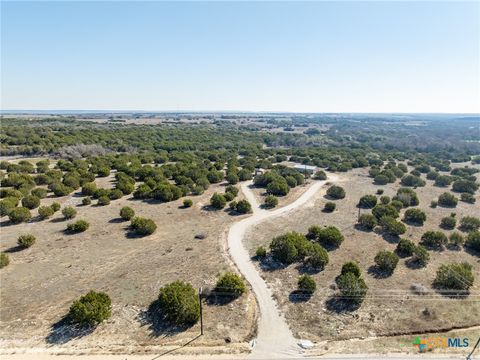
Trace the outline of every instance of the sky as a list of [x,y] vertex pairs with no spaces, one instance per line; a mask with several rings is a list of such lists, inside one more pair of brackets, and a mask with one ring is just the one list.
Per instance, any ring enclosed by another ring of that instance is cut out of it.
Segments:
[[1,0],[1,110],[60,110],[229,111],[330,112],[389,112],[480,113],[480,2],[339,2],[197,2],[70,1],[34,2]]

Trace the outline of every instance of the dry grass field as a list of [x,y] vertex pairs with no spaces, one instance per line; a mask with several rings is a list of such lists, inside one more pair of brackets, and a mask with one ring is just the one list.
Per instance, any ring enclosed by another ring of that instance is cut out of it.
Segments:
[[[149,305],[156,299],[160,286],[178,279],[190,282],[196,287],[213,287],[219,274],[234,269],[225,249],[225,233],[231,223],[238,220],[240,216],[231,216],[225,211],[211,211],[204,209],[214,191],[223,192],[223,185],[213,185],[203,195],[192,197],[194,204],[192,208],[181,208],[182,200],[162,204],[138,201],[129,196],[113,201],[107,206],[100,207],[95,205],[82,206],[79,195],[43,199],[41,205],[47,205],[55,201],[76,207],[78,213],[75,219],[85,219],[90,222],[90,228],[84,233],[69,235],[63,233],[69,220],[64,220],[60,211],[48,220],[37,220],[37,210],[32,210],[33,218],[29,223],[9,225],[7,217],[2,218],[0,248],[9,253],[11,264],[1,271],[0,347],[7,353],[15,348],[54,347],[60,352],[86,352],[94,348],[96,352],[123,352],[146,351],[153,346],[179,346],[196,337],[200,331],[200,324],[184,331],[166,331],[162,324],[151,325],[145,315]],[[246,344],[238,345],[251,339],[255,330],[256,305],[253,294],[249,290],[246,295],[226,305],[215,305],[205,301],[204,308],[205,335],[195,340],[195,346],[204,346],[212,353],[215,346],[229,346],[221,351],[234,352],[247,350]],[[93,334],[77,334],[60,323],[72,302],[90,289],[105,291],[112,297],[113,315],[109,320],[97,327]],[[124,206],[131,206],[138,215],[153,219],[158,227],[155,233],[147,237],[137,238],[128,236],[128,223],[119,219],[119,209]],[[15,240],[23,233],[33,233],[38,240],[31,248],[18,251]],[[106,178],[99,178],[95,181],[99,187],[112,187],[113,175]],[[205,233],[206,239],[196,239],[195,234]],[[226,338],[232,343],[226,345]]]
[[[425,269],[413,269],[406,266],[406,259],[401,259],[393,275],[383,278],[376,275],[372,268],[376,252],[385,249],[394,250],[397,244],[375,233],[358,230],[354,227],[358,213],[357,202],[362,195],[375,194],[378,188],[384,188],[384,194],[393,197],[400,186],[399,182],[383,186],[374,185],[366,170],[358,169],[343,175],[338,184],[345,188],[347,196],[341,200],[336,200],[337,208],[332,214],[322,212],[325,201],[325,189],[318,193],[312,205],[300,209],[280,218],[269,220],[252,229],[247,237],[252,255],[259,244],[267,247],[273,237],[292,230],[306,233],[310,225],[333,225],[342,230],[345,240],[338,249],[329,252],[330,261],[324,270],[313,275],[318,289],[309,301],[300,301],[291,297],[291,292],[295,290],[300,272],[296,263],[284,268],[276,269],[267,263],[267,267],[257,266],[273,291],[275,296],[290,325],[297,337],[320,341],[371,337],[427,331],[432,332],[453,327],[468,327],[480,324],[480,263],[478,255],[461,250],[430,251],[431,260]],[[459,202],[455,209],[438,207],[434,209],[430,207],[430,202],[447,189],[433,186],[432,181],[427,180],[427,185],[416,189],[420,202],[419,208],[426,212],[427,220],[423,227],[407,225],[407,233],[402,236],[418,243],[422,234],[428,230],[438,230],[441,218],[455,212],[458,219],[467,215],[479,216],[479,195],[475,205]],[[367,297],[360,308],[355,311],[342,311],[330,297],[336,292],[331,287],[343,264],[350,260],[358,261],[369,289]],[[470,296],[464,299],[453,299],[437,294],[431,285],[437,269],[443,263],[466,261],[474,266],[476,277]],[[410,288],[412,284],[420,284],[428,288],[428,294],[423,296],[413,294]],[[397,351],[403,350],[394,346]]]

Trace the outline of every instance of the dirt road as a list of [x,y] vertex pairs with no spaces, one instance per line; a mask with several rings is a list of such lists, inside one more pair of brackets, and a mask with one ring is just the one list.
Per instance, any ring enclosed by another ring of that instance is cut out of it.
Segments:
[[[245,278],[250,284],[256,296],[260,311],[256,343],[249,357],[256,359],[298,357],[302,351],[283,317],[278,310],[271,291],[256,269],[247,250],[244,246],[242,241],[249,228],[265,220],[280,216],[301,206],[308,202],[312,197],[327,181],[315,181],[299,198],[289,205],[270,211],[260,208],[250,188],[252,181],[242,184],[242,190],[253,209],[253,215],[232,225],[228,234],[228,243],[230,255]],[[337,181],[337,176],[330,173],[328,181]]]

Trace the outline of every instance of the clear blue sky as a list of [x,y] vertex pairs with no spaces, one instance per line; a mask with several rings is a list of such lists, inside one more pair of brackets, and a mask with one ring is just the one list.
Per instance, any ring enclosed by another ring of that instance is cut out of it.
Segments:
[[460,3],[456,2],[214,2],[34,2],[2,1],[1,28],[1,109],[12,109],[229,110],[321,112],[480,112],[480,7],[479,2]]

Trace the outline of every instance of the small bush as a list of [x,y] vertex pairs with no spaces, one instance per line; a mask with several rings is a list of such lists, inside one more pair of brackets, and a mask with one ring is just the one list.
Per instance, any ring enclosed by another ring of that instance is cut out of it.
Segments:
[[341,271],[341,275],[343,275],[347,273],[351,273],[355,275],[356,277],[360,277],[361,275],[361,271],[359,265],[355,262],[348,262],[344,264],[343,265]]
[[385,205],[389,204],[391,200],[389,196],[388,196],[385,195],[380,197],[380,203],[384,205]]
[[415,224],[419,225],[423,225],[427,218],[425,213],[421,210],[416,208],[406,209],[404,216],[404,221],[406,222]]
[[252,208],[250,203],[246,200],[241,200],[239,201],[238,201],[235,207],[235,210],[239,213],[243,214],[250,213],[252,212]]
[[98,198],[97,205],[101,206],[105,206],[110,204],[110,198],[107,196],[101,196]]
[[41,206],[40,208],[39,206],[38,212],[39,216],[43,219],[45,219],[51,217],[54,213],[53,208],[52,210],[51,206]]
[[25,207],[17,207],[15,208],[14,208],[8,213],[9,219],[12,223],[15,223],[28,222],[31,218],[32,217],[29,209]]
[[445,192],[446,193],[441,194],[438,199],[438,203],[440,206],[447,207],[455,207],[457,206],[458,200],[453,194]]
[[339,229],[333,226],[329,226],[321,229],[316,238],[316,240],[322,244],[323,244],[330,247],[337,247],[343,242],[344,238]]
[[73,223],[69,223],[67,226],[67,232],[76,233],[84,232],[85,231],[89,228],[89,224],[87,221],[83,220],[79,220]]
[[357,277],[354,273],[349,272],[344,274],[337,277],[336,282],[339,289],[342,297],[347,301],[352,302],[358,304],[362,303],[366,295],[368,288],[365,282],[361,277]]
[[455,228],[456,226],[456,222],[457,222],[455,218],[451,216],[449,216],[441,219],[441,222],[440,227],[442,227],[444,229],[450,230]]
[[406,232],[406,228],[404,224],[398,221],[397,222],[394,218],[387,216],[385,216],[380,219],[380,222],[379,222],[382,227],[382,231],[386,233],[387,234],[394,236],[398,236],[403,234]]
[[82,296],[71,305],[68,316],[73,323],[92,326],[96,325],[109,318],[112,310],[110,297],[106,294],[102,292],[89,291],[87,294]]
[[224,194],[222,195],[224,196],[226,201],[228,202],[233,200],[236,197],[231,193],[227,192]]
[[315,179],[320,180],[327,180],[327,176],[325,172],[326,171],[320,170],[315,173]]
[[460,224],[460,229],[465,232],[477,231],[480,227],[480,219],[472,216],[466,216],[461,219]]
[[283,180],[275,180],[268,183],[267,188],[267,193],[270,194],[278,196],[283,196],[287,195],[290,189],[286,181],[282,178],[279,178]]
[[373,230],[377,224],[377,220],[374,215],[370,214],[364,214],[360,215],[358,222],[361,227],[367,230]]
[[40,199],[45,198],[47,195],[47,190],[42,188],[34,188],[36,189],[32,189],[31,194],[36,197]]
[[270,250],[273,256],[276,260],[281,262],[285,264],[290,264],[296,261],[304,258],[308,254],[308,250],[311,246],[311,244],[306,238],[303,234],[298,233],[294,232],[291,232],[274,238],[270,245]]
[[327,265],[329,261],[329,257],[327,252],[323,247],[316,243],[311,245],[310,249],[308,250],[308,254],[305,260],[305,264],[315,269],[322,269]]
[[435,280],[434,284],[440,288],[451,290],[468,290],[473,284],[474,280],[474,276],[471,265],[467,263],[454,263],[446,265],[448,264],[441,265],[437,271]]
[[111,200],[115,200],[119,199],[124,195],[122,191],[118,189],[113,189],[109,191],[108,198]]
[[69,206],[66,207],[62,209],[62,213],[65,219],[72,219],[76,216],[77,212],[73,207]]
[[449,243],[454,246],[459,247],[463,245],[465,241],[463,235],[460,233],[456,231],[454,233],[453,231],[449,238]]
[[268,195],[265,197],[264,206],[267,208],[273,208],[277,206],[278,204],[278,199],[276,196],[272,195]]
[[342,187],[334,185],[333,185],[326,192],[328,196],[334,199],[341,199],[345,198],[345,191]]
[[421,240],[421,244],[424,246],[431,248],[437,249],[441,248],[448,243],[448,239],[446,235],[442,232],[438,231],[427,231],[422,235]]
[[60,203],[56,202],[53,202],[51,205],[52,210],[55,212],[58,212],[56,211],[60,210],[61,206]]
[[238,187],[231,185],[227,185],[225,189],[226,194],[227,193],[231,193],[235,198],[238,195],[239,191]]
[[31,195],[27,195],[29,196],[24,197],[21,202],[22,202],[22,206],[29,209],[33,209],[37,208],[40,204],[40,200],[38,197]]
[[0,255],[0,268],[2,268],[8,265],[10,262],[8,254],[1,252]]
[[266,257],[267,253],[267,251],[264,246],[259,246],[256,250],[256,257],[258,258],[262,258]]
[[138,235],[144,236],[149,235],[154,233],[157,227],[153,220],[140,217],[134,217],[131,222],[131,227],[134,232]]
[[193,203],[194,202],[190,199],[186,199],[183,201],[183,205],[185,209],[186,208],[192,207]]
[[224,196],[220,194],[216,193],[214,193],[211,198],[210,201],[211,206],[214,208],[219,210],[224,208],[226,205],[226,200]]
[[461,201],[472,204],[474,204],[476,200],[474,196],[472,194],[466,193],[462,193],[461,196]]
[[396,267],[398,263],[399,259],[398,255],[392,252],[386,250],[382,250],[377,253],[374,259],[375,262],[378,268],[383,271],[387,272],[392,273]]
[[332,202],[327,202],[324,207],[324,210],[327,212],[333,212],[335,210],[336,206],[336,204]]
[[432,200],[430,205],[432,209],[433,208],[436,208],[438,204],[438,201],[434,200]]
[[132,219],[135,215],[135,211],[131,208],[126,206],[124,207],[122,207],[120,211],[120,216],[122,219],[127,221]]
[[370,209],[374,207],[377,203],[377,197],[374,195],[365,195],[361,197],[358,204],[359,207]]
[[379,220],[383,217],[388,216],[394,218],[396,218],[400,215],[397,209],[391,205],[387,205],[379,204],[381,205],[377,205],[372,209],[372,213],[378,221]]
[[177,325],[192,325],[198,322],[200,315],[200,306],[198,296],[191,284],[179,281],[176,281],[161,288],[157,302],[160,310],[167,320]]
[[27,248],[31,247],[35,242],[36,240],[35,236],[31,234],[24,234],[26,235],[22,235],[18,238],[17,243],[20,247]]
[[298,278],[298,290],[306,294],[312,294],[315,292],[316,288],[316,284],[314,279],[310,276],[306,274],[304,274]]
[[399,243],[397,245],[396,250],[397,254],[403,257],[411,256],[415,253],[416,246],[411,240],[405,239],[400,239]]
[[227,272],[220,277],[217,281],[215,291],[218,293],[222,293],[232,297],[237,298],[245,292],[246,288],[245,284],[242,278],[238,275],[232,272]]
[[384,191],[383,189],[377,189],[376,193],[378,194],[376,195],[381,195],[385,192]]
[[415,249],[413,254],[412,261],[413,262],[423,267],[427,265],[428,261],[430,260],[430,256],[427,250],[424,246],[418,245]]
[[467,239],[465,243],[466,246],[476,251],[480,251],[480,232],[478,231],[472,231],[467,235]]
[[91,198],[87,196],[88,197],[83,198],[82,201],[82,205],[86,206],[91,204]]

